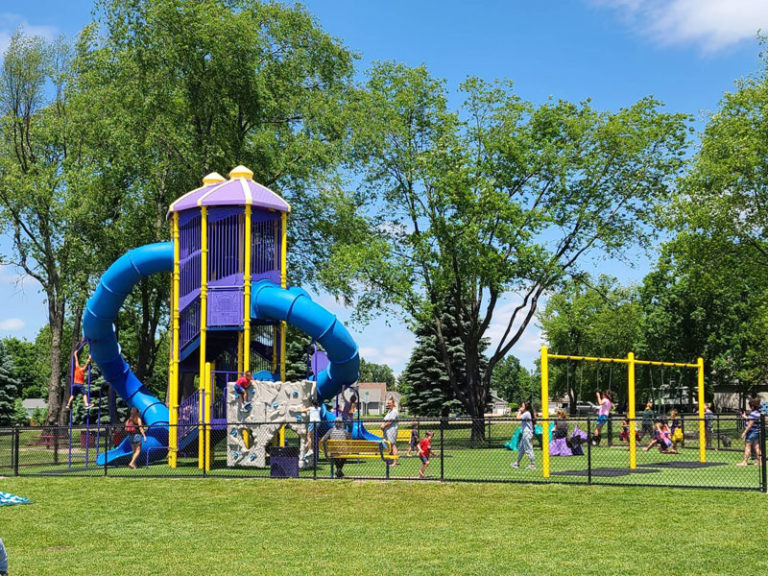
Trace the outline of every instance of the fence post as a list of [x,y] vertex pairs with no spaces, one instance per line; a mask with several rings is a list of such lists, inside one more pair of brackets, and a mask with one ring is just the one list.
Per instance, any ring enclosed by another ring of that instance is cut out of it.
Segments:
[[14,436],[13,441],[13,457],[14,475],[17,476],[19,475],[19,458],[20,452],[19,448],[20,440],[20,428],[16,427]]
[[591,424],[591,420],[588,416],[587,421],[587,452],[588,474],[588,485],[592,485],[592,473],[591,450],[592,443],[591,441],[592,435]]
[[760,433],[761,457],[761,490],[764,494],[768,492],[768,479],[766,467],[766,462],[768,458],[766,454],[766,416],[762,413],[760,422],[761,426]]
[[681,447],[685,448],[685,414],[681,411],[680,415],[681,421],[681,428],[683,435],[683,439],[681,442]]
[[491,422],[492,422],[491,418],[488,418],[488,422],[487,441],[488,447],[491,448],[492,446],[491,426]]
[[717,431],[717,435],[716,433],[717,439],[717,449],[719,452],[720,448],[720,432],[721,434],[720,425],[720,415],[718,412],[716,415]]
[[108,474],[107,454],[109,449],[110,443],[110,437],[114,435],[114,429],[111,427],[106,427],[106,431],[104,437],[104,443],[105,441],[104,448],[104,476],[107,476]]
[[441,417],[440,422],[440,480],[443,481],[444,479],[444,425],[446,421],[444,417]]
[[[203,444],[204,451],[202,471],[203,473],[203,477],[207,477],[208,461],[208,452],[209,444],[204,441]],[[202,427],[204,440],[209,438],[209,431],[207,423],[203,423]]]

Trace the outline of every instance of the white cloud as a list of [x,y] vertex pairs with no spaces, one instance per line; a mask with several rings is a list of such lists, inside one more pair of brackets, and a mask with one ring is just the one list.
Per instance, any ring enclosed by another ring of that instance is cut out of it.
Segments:
[[14,332],[22,330],[26,325],[24,321],[18,318],[7,318],[9,319],[0,320],[0,331]]
[[4,53],[10,42],[11,36],[17,29],[22,28],[25,34],[33,36],[39,36],[49,40],[53,39],[59,34],[59,30],[55,27],[51,26],[44,26],[32,25],[22,16],[17,14],[5,12],[0,12],[0,56]]
[[706,52],[714,52],[742,41],[754,39],[759,30],[768,30],[768,2],[764,0],[590,0],[593,5],[614,9],[632,26],[662,45],[677,44],[697,44]]

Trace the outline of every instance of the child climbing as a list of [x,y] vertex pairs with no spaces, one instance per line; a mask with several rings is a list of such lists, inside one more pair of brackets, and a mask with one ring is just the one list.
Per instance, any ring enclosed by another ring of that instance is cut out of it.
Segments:
[[67,410],[71,409],[72,402],[77,395],[82,395],[84,399],[84,405],[86,409],[91,408],[93,405],[90,401],[85,381],[85,374],[91,362],[91,358],[90,354],[84,366],[80,366],[78,355],[76,352],[74,355],[74,360],[75,364],[73,374],[73,382],[71,394],[68,400],[66,407]]
[[602,395],[599,391],[596,394],[599,406],[598,416],[597,417],[595,433],[593,437],[593,445],[597,446],[600,441],[601,432],[603,427],[608,421],[611,409],[613,408],[613,396],[611,391],[605,390]]
[[755,463],[759,465],[762,461],[762,459],[759,436],[761,414],[760,410],[761,402],[759,398],[752,398],[749,402],[749,406],[751,411],[747,417],[747,424],[741,438],[745,440],[745,448],[743,461],[736,464],[739,466],[747,466],[753,448],[758,460]]
[[248,401],[248,390],[252,384],[252,376],[250,371],[246,371],[244,375],[237,380],[234,389],[239,398],[240,410],[247,411],[251,406],[251,402]]
[[419,472],[419,478],[425,478],[425,472],[430,462],[431,450],[431,442],[434,435],[434,431],[427,431],[424,437],[418,444],[418,454],[422,462],[422,466]]

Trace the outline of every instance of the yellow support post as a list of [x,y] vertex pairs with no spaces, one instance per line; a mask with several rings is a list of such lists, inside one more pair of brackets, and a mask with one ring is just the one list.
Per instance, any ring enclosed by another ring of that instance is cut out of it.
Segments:
[[629,465],[632,470],[636,469],[637,462],[636,461],[636,411],[635,382],[635,360],[633,352],[629,352],[627,357],[628,373],[628,409],[629,431],[629,445],[630,461]]
[[213,401],[213,384],[212,373],[213,367],[212,363],[205,363],[205,387],[206,391],[205,396],[204,419],[204,462],[205,470],[209,471],[211,467],[211,416]]
[[700,463],[706,463],[706,440],[705,417],[705,402],[704,379],[704,360],[700,356],[697,360],[698,386],[699,427],[699,451]]
[[180,246],[179,213],[174,211],[172,222],[172,240],[174,244],[174,259],[172,275],[171,296],[171,344],[169,374],[169,451],[168,456],[169,466],[174,469],[177,465],[178,449],[178,432],[179,388],[178,384],[179,366],[179,340],[180,324],[179,301],[180,269]]
[[243,355],[243,365],[242,372],[250,370],[250,347],[251,337],[250,314],[251,286],[251,255],[252,233],[252,210],[251,205],[245,205],[245,229],[244,272],[244,316],[243,345],[242,351]]
[[546,346],[541,347],[541,360],[540,364],[541,372],[541,398],[542,420],[542,472],[544,478],[550,478],[550,459],[549,446],[550,442],[549,427],[548,390],[548,350]]
[[207,291],[208,241],[208,214],[206,206],[201,206],[201,260],[200,313],[199,369],[199,380],[200,400],[198,446],[198,463],[199,469],[204,469],[205,463],[204,423],[205,419],[204,406],[206,402],[206,385],[205,370],[206,364],[207,310]]

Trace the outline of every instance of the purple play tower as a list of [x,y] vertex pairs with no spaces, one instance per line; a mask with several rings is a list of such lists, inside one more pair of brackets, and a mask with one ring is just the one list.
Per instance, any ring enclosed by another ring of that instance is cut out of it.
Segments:
[[285,287],[286,216],[291,208],[281,197],[252,179],[253,173],[245,167],[239,166],[230,172],[228,180],[215,173],[206,176],[201,187],[179,198],[169,207],[169,214],[173,219],[175,236],[173,313],[176,319],[172,343],[178,363],[171,377],[171,386],[178,390],[178,425],[195,425],[198,417],[199,387],[194,381],[208,362],[214,365],[215,385],[209,393],[216,396],[209,399],[215,413],[217,404],[222,404],[226,381],[247,370],[254,372],[261,379],[280,379],[284,374],[284,355],[285,325],[280,322],[250,320],[249,298],[251,285],[261,280],[268,280]]

